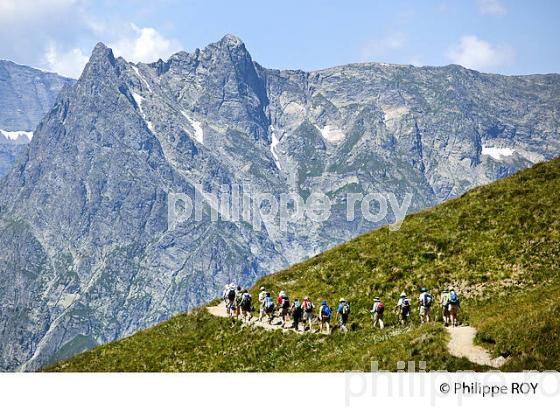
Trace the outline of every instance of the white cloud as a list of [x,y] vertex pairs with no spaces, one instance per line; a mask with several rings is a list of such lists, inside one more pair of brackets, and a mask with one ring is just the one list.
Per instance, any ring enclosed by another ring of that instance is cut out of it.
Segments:
[[172,54],[182,49],[180,42],[174,39],[167,38],[160,33],[156,29],[148,27],[141,28],[131,24],[124,36],[108,43],[113,49],[115,55],[121,56],[127,60],[134,62],[152,62],[158,60],[159,58],[166,59]]
[[98,41],[102,41],[114,49],[116,55],[120,55],[128,60],[148,62],[167,57],[182,48],[180,43],[176,40],[165,36],[152,27],[140,27],[108,15],[99,16],[95,14],[91,0],[0,0],[0,57],[18,63],[36,67],[76,78],[81,72],[93,47]]
[[504,5],[500,0],[478,0],[479,11],[482,15],[499,16],[505,15],[507,13],[507,9]]
[[[180,43],[176,40],[167,38],[151,27],[141,28],[133,24],[126,25],[123,29],[119,30],[109,26],[96,25],[91,20],[90,28],[98,38],[107,41],[107,45],[112,48],[116,56],[121,56],[127,60],[135,62],[152,62],[161,58],[166,59],[173,53],[181,49]],[[40,65],[43,69],[74,78],[78,78],[89,58],[88,54],[84,53],[79,47],[66,47],[50,39]]]
[[83,33],[82,24],[86,17],[83,6],[88,2],[84,0],[0,0],[0,56],[13,61],[69,76],[76,77],[80,72],[86,59],[79,47],[78,41],[82,38]]
[[46,16],[54,16],[59,11],[73,7],[79,4],[80,0],[0,0],[0,24],[20,24],[23,22],[27,22],[44,18]]
[[514,59],[514,53],[512,48],[506,45],[492,45],[474,35],[466,35],[460,38],[459,43],[450,47],[447,53],[447,58],[454,63],[461,65],[465,67],[477,70],[489,70],[498,68],[512,63]]
[[55,41],[50,41],[43,58],[43,66],[46,70],[51,71],[73,78],[78,78],[88,60],[88,56],[83,53],[79,48],[74,48],[64,51],[60,50]]

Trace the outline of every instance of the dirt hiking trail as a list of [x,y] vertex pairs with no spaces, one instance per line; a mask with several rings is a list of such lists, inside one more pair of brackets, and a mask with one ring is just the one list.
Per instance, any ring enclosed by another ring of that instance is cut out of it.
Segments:
[[499,368],[505,363],[506,359],[502,357],[493,358],[487,350],[480,346],[475,345],[474,341],[476,334],[476,328],[469,326],[462,326],[458,327],[450,327],[446,328],[450,336],[450,340],[448,344],[449,353],[453,356],[461,358],[465,358],[474,363],[481,365]]
[[[449,353],[453,356],[461,358],[465,358],[474,363],[495,368],[499,368],[505,363],[506,359],[502,357],[493,358],[487,350],[480,346],[475,345],[474,341],[476,334],[476,328],[469,326],[460,326],[458,327],[448,327],[446,329],[450,336],[448,347]],[[258,321],[258,313],[250,320],[243,320],[241,314],[240,319],[244,326],[253,326],[262,328],[271,331],[281,330],[284,332],[295,332],[299,334],[303,334],[303,325],[301,322],[299,332],[292,328],[292,320],[287,318],[285,328],[280,327],[281,320],[277,317],[273,317],[272,325],[265,316],[262,321]],[[216,317],[229,318],[226,308],[225,302],[221,302],[219,305],[207,307],[208,312]],[[318,325],[316,322],[313,333],[319,333]]]
[[[259,312],[253,312],[253,317],[250,321],[242,320],[242,315],[239,316],[239,320],[243,322],[243,324],[247,326],[249,325],[263,328],[270,331],[281,330],[284,332],[295,332],[299,334],[303,334],[303,324],[301,321],[297,332],[292,326],[292,320],[286,317],[286,323],[285,328],[280,328],[281,319],[275,316],[270,325],[266,316],[260,321],[258,320]],[[207,307],[209,313],[215,316],[225,318],[229,318],[226,308],[225,302],[221,302],[219,305]],[[319,324],[315,323],[314,329],[313,333],[319,333],[318,328]]]

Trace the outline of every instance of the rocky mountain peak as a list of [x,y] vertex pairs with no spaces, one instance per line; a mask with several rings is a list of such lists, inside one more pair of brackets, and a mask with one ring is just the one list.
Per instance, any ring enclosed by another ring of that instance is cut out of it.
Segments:
[[218,61],[222,61],[224,57],[234,62],[239,62],[253,64],[252,57],[241,40],[237,37],[231,34],[227,34],[220,40],[207,46],[202,52],[202,56],[211,56]]
[[89,60],[82,74],[82,76],[93,71],[100,74],[107,69],[115,66],[116,62],[112,49],[107,47],[104,43],[100,42],[96,44],[93,50]]
[[242,40],[238,37],[233,34],[229,33],[228,33],[217,43],[221,45],[221,46],[231,48],[237,48],[244,47],[244,44]]
[[104,43],[100,42],[98,42],[95,46],[93,50],[90,58],[90,62],[95,61],[99,61],[108,60],[112,62],[114,62],[115,58],[111,48],[107,47]]

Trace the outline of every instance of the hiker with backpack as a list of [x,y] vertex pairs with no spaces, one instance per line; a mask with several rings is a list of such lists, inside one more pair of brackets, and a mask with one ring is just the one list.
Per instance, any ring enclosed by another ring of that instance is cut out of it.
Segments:
[[321,308],[319,314],[320,328],[320,332],[322,333],[324,328],[326,328],[326,333],[330,335],[330,325],[331,311],[325,300],[322,300],[321,304]]
[[283,290],[280,294],[278,298],[279,310],[279,315],[281,319],[281,327],[284,328],[286,324],[286,316],[288,316],[290,308],[290,302],[289,298]]
[[445,287],[440,297],[440,302],[443,321],[445,326],[448,326],[450,322],[449,298],[449,288]]
[[336,319],[339,320],[339,327],[346,333],[348,330],[346,326],[348,319],[350,311],[350,306],[343,297],[339,300],[339,304],[338,306],[336,315]]
[[259,296],[258,294],[259,308],[260,308],[259,317],[258,321],[261,322],[264,317],[266,313],[265,310],[264,303],[266,296],[266,290],[264,286],[261,286]]
[[280,291],[277,298],[277,304],[280,305],[282,304],[282,299],[284,295],[285,297],[285,291]]
[[291,308],[292,320],[293,320],[292,324],[292,328],[296,329],[295,330],[295,331],[299,331],[299,324],[302,318],[303,314],[303,310],[298,298],[295,298]]
[[431,295],[425,287],[420,289],[420,294],[418,299],[419,305],[419,312],[420,320],[421,324],[428,323],[430,320],[430,309],[433,301],[433,297]]
[[246,288],[245,290],[244,288],[242,295],[240,306],[242,314],[242,319],[245,321],[250,322],[252,319],[252,299],[251,295]]
[[450,323],[453,327],[457,326],[457,320],[458,312],[460,305],[460,303],[458,295],[453,287],[450,287],[449,292],[449,305]]
[[398,312],[400,321],[403,326],[407,323],[410,312],[410,302],[408,298],[407,297],[405,292],[402,292],[395,308]]
[[374,303],[370,312],[372,314],[373,328],[375,328],[377,324],[379,324],[379,328],[382,329],[384,328],[384,323],[383,319],[384,313],[384,305],[381,300],[379,296],[374,298]]
[[233,321],[235,319],[235,315],[236,305],[235,307],[236,291],[235,286],[233,283],[229,285],[228,290],[226,296],[226,305],[228,313],[228,315]]
[[229,315],[229,304],[228,295],[230,287],[230,284],[225,284],[222,296],[222,298],[224,302],[226,310],[226,314]]
[[243,292],[241,286],[237,286],[235,293],[235,319],[238,320],[241,312],[241,305],[243,294]]
[[271,296],[269,292],[266,292],[266,296],[265,297],[262,305],[265,313],[268,318],[268,323],[271,324],[274,316],[274,303]]
[[[304,331],[308,328],[311,333],[313,331],[312,327],[313,311],[314,307],[313,303],[308,299],[310,298],[306,296],[304,299],[303,306],[302,304],[304,323]],[[307,327],[306,326],[307,323]]]

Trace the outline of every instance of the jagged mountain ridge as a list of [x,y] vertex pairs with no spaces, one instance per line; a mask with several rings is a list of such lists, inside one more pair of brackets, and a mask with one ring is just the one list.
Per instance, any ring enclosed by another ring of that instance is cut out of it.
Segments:
[[[132,64],[113,56],[111,50],[99,43],[77,84],[62,91],[54,106],[36,130],[30,148],[0,187],[1,271],[0,302],[7,307],[0,315],[0,368],[30,370],[60,358],[128,334],[213,298],[225,282],[234,281],[247,285],[259,277],[300,260],[383,223],[392,222],[392,214],[380,222],[346,221],[346,192],[394,192],[400,201],[407,191],[413,194],[411,209],[420,209],[457,195],[471,187],[503,177],[531,163],[556,156],[560,150],[557,141],[560,76],[556,75],[509,77],[479,73],[456,66],[423,68],[378,64],[357,64],[313,72],[268,70],[255,63],[239,38],[230,35],[194,53],[179,52],[165,62]],[[222,185],[240,184],[255,192],[294,192],[306,197],[313,191],[327,192],[334,204],[328,221],[290,225],[286,233],[273,224],[258,232],[243,222],[188,221],[167,232],[167,192],[183,192],[193,195],[199,184],[208,192],[217,192]]]

